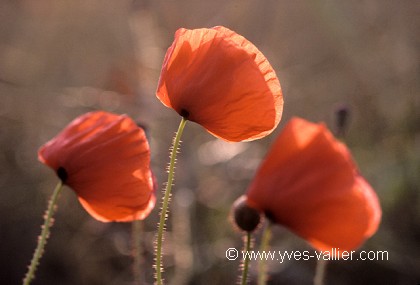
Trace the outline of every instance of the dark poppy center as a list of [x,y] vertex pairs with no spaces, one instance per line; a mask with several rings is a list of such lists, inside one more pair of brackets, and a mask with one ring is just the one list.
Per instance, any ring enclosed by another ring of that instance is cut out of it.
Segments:
[[274,223],[275,222],[275,218],[271,211],[266,210],[264,213],[267,219]]
[[63,167],[59,167],[57,170],[57,175],[62,182],[65,183],[68,177],[68,173],[67,172]]
[[181,109],[180,112],[180,114],[183,118],[188,119],[188,118],[190,114],[186,109]]

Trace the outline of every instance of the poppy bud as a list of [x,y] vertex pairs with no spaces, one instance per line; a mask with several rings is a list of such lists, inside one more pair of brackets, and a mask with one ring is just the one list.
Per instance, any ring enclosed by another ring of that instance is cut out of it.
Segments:
[[341,105],[336,108],[335,113],[336,134],[338,136],[344,136],[347,130],[349,124],[350,112],[350,108],[346,105]]
[[243,195],[237,199],[234,203],[232,207],[233,215],[234,222],[238,228],[242,230],[247,232],[251,232],[255,230],[260,223],[261,217],[260,212],[256,209],[248,205],[246,196]]

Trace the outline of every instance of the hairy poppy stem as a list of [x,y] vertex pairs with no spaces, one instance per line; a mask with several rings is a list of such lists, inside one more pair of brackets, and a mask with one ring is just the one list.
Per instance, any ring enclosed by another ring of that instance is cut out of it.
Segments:
[[314,278],[314,285],[323,285],[326,271],[327,260],[319,259],[317,262],[315,275]]
[[[263,232],[260,247],[260,252],[267,252],[269,247],[269,243],[271,239],[272,232],[271,230],[272,224],[269,220]],[[261,258],[258,262],[258,285],[265,285],[267,280],[267,263],[265,259]]]
[[44,224],[42,225],[42,229],[41,234],[38,239],[38,243],[32,259],[27,272],[23,281],[23,285],[28,285],[34,279],[36,269],[39,264],[39,260],[44,252],[45,246],[49,237],[50,233],[50,229],[53,223],[53,216],[56,208],[55,206],[63,185],[63,182],[60,180],[56,186],[54,191],[49,201],[47,209],[44,216]]
[[172,151],[171,151],[169,168],[168,173],[168,179],[165,190],[162,205],[162,209],[160,215],[160,220],[158,226],[158,230],[156,244],[156,252],[155,250],[156,258],[156,263],[155,267],[156,271],[156,283],[159,285],[163,284],[162,275],[162,249],[163,237],[167,215],[169,203],[174,176],[174,172],[176,160],[176,157],[184,127],[185,127],[187,120],[183,116],[173,141]]
[[248,231],[247,233],[246,231],[246,235],[244,238],[244,246],[245,246],[244,250],[245,254],[245,258],[243,261],[242,273],[241,282],[240,284],[242,285],[246,285],[247,283],[248,272],[250,259],[249,253],[251,249],[251,247],[252,233]]

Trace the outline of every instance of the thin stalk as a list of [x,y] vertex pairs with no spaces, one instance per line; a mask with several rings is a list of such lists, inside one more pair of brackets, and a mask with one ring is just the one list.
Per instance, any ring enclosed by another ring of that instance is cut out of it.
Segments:
[[170,162],[168,172],[168,180],[164,191],[164,195],[162,203],[162,209],[160,215],[160,220],[158,225],[158,229],[156,241],[156,263],[155,267],[156,271],[156,283],[159,285],[163,284],[162,275],[162,268],[163,270],[162,261],[162,249],[163,237],[165,228],[165,224],[167,216],[169,203],[174,176],[175,165],[176,161],[176,157],[180,143],[181,138],[184,128],[186,124],[187,120],[183,117],[180,123],[177,131],[174,138],[171,152],[170,157]]
[[142,284],[142,272],[141,267],[144,262],[143,263],[142,252],[141,239],[141,235],[143,232],[143,221],[141,220],[136,220],[132,222],[132,252],[134,261],[133,268],[133,272],[135,283],[135,284],[139,285]]
[[327,260],[319,259],[317,262],[315,275],[314,278],[314,285],[323,285],[324,283],[325,274],[326,272]]
[[248,272],[249,268],[249,264],[250,260],[249,253],[251,249],[251,238],[252,240],[251,232],[247,232],[244,242],[245,244],[244,253],[245,251],[245,258],[243,261],[243,267],[241,281],[241,285],[246,285],[247,283]]
[[[263,232],[260,247],[260,252],[267,252],[269,247],[269,243],[271,239],[272,232],[271,229],[272,226],[271,222],[268,222]],[[260,258],[258,262],[258,285],[265,285],[267,280],[267,262],[264,258]]]
[[52,195],[49,201],[48,206],[44,216],[44,223],[41,228],[41,233],[38,239],[38,243],[33,256],[27,272],[23,281],[23,285],[29,285],[32,280],[34,279],[36,270],[40,260],[44,252],[45,247],[50,234],[50,229],[53,223],[53,216],[55,212],[56,207],[55,206],[63,185],[61,179],[56,186]]

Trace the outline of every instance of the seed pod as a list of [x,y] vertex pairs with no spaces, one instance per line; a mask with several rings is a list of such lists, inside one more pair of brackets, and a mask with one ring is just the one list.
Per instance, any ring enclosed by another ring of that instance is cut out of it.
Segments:
[[246,196],[243,195],[236,200],[232,206],[233,220],[236,226],[240,229],[247,232],[253,232],[257,228],[260,223],[261,219],[261,213],[257,209],[253,208],[248,205]]

